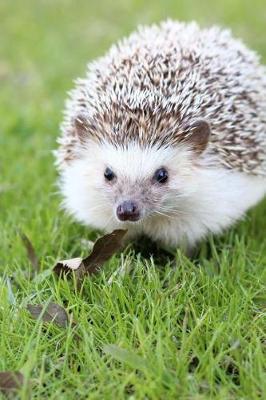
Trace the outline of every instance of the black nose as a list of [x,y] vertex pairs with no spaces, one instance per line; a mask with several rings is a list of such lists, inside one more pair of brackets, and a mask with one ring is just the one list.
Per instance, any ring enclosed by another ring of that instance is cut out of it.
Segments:
[[120,204],[117,208],[117,211],[116,211],[118,219],[122,221],[126,221],[127,220],[131,221],[135,221],[139,220],[140,216],[140,212],[136,203],[132,201],[124,201],[124,202]]

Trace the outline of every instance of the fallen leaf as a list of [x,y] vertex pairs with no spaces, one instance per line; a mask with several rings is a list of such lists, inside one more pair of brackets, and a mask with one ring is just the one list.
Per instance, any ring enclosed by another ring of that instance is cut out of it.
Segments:
[[79,258],[76,258],[65,260],[58,261],[53,270],[59,277],[62,274],[67,275],[72,272],[74,272],[78,281],[80,279],[85,275],[85,267],[82,258],[78,257]]
[[127,231],[125,230],[118,229],[109,234],[104,235],[97,240],[94,245],[91,253],[88,257],[83,260],[84,265],[88,274],[95,274],[102,266],[106,261],[112,257],[115,253],[121,249],[123,244],[122,241]]
[[54,267],[54,271],[57,275],[66,274],[70,272],[74,272],[79,281],[85,274],[91,275],[96,273],[100,270],[104,263],[108,260],[118,251],[122,248],[123,243],[122,241],[127,231],[119,229],[114,231],[99,238],[95,243],[92,250],[91,254],[87,257],[83,259],[79,257],[72,259],[59,261]]
[[40,318],[45,322],[53,322],[57,324],[57,325],[61,327],[66,328],[69,323],[69,319],[67,314],[64,308],[57,304],[52,302],[45,305],[33,305],[29,304],[28,303],[27,308],[33,318],[36,319]]
[[24,377],[20,372],[16,371],[6,371],[4,372],[0,372],[0,391],[1,391],[6,394],[12,391],[17,390],[22,387],[22,386],[24,382]]
[[39,260],[37,256],[34,248],[29,238],[22,232],[21,231],[20,235],[23,243],[27,252],[28,258],[32,265],[35,270],[38,271],[39,269]]

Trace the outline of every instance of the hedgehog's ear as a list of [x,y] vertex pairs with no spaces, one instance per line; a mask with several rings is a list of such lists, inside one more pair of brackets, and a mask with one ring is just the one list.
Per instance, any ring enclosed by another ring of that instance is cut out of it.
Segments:
[[204,120],[196,120],[189,126],[187,130],[188,132],[184,140],[184,142],[188,144],[194,151],[196,154],[200,155],[207,147],[209,140],[209,139],[211,132],[209,124]]
[[74,133],[78,138],[83,143],[88,136],[88,124],[86,118],[83,116],[85,115],[79,115],[75,117],[73,121]]

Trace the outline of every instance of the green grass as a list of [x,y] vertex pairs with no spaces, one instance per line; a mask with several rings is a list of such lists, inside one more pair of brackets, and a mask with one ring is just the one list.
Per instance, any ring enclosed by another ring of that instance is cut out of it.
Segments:
[[[266,208],[265,202],[249,213],[248,217],[221,238],[210,239],[202,245],[198,261],[192,262],[180,253],[176,254],[175,268],[144,259],[131,253],[116,257],[106,265],[103,273],[85,282],[82,294],[77,292],[73,283],[55,279],[51,273],[48,277],[44,272],[52,268],[55,260],[87,253],[81,243],[81,238],[94,239],[96,233],[79,226],[59,211],[60,199],[56,192],[56,176],[51,151],[55,146],[66,91],[70,89],[75,76],[84,74],[86,61],[104,52],[113,41],[128,33],[139,23],[149,23],[169,16],[185,20],[196,19],[203,24],[217,23],[231,27],[235,34],[242,37],[266,59],[266,9],[264,0],[225,0],[221,2],[189,0],[180,1],[122,0],[100,2],[60,0],[34,1],[2,0],[0,4],[1,33],[0,46],[0,319],[0,370],[21,370],[31,382],[33,399],[178,399],[266,399],[265,348],[266,326],[265,322]],[[52,324],[44,325],[31,319],[25,308],[28,303],[44,303],[50,300],[65,306],[78,324],[76,328],[61,329]],[[30,265],[17,230],[21,229],[31,238],[41,260],[41,273],[29,280]],[[109,280],[122,263],[126,268],[125,276],[116,275],[111,284]],[[20,398],[28,400],[27,381],[20,394]]]

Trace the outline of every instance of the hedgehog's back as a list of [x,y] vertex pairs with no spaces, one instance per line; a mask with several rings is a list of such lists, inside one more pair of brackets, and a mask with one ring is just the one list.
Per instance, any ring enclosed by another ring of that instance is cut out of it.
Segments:
[[77,140],[75,136],[74,122],[78,115],[84,115],[88,123],[88,135],[102,141],[102,139],[120,144],[132,140],[139,141],[143,145],[148,142],[176,143],[176,136],[184,134],[184,128],[197,118],[205,119],[209,122],[212,132],[210,150],[218,155],[224,166],[255,174],[266,174],[265,158],[266,148],[266,75],[265,68],[261,66],[255,53],[247,49],[240,41],[233,39],[229,31],[225,31],[215,28],[201,30],[196,23],[187,24],[168,21],[156,26],[144,27],[112,47],[105,56],[88,65],[87,78],[78,81],[76,88],[72,91],[67,106],[61,141],[60,157],[66,160],[66,153],[71,159],[71,150],[74,157]]

